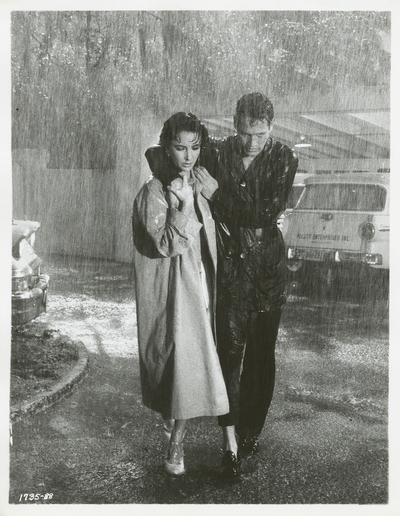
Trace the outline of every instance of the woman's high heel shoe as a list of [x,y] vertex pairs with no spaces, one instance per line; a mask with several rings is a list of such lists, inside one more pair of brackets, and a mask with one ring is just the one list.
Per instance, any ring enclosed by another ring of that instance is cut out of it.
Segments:
[[173,476],[180,476],[185,474],[184,459],[183,444],[171,441],[169,447],[164,463],[166,472]]

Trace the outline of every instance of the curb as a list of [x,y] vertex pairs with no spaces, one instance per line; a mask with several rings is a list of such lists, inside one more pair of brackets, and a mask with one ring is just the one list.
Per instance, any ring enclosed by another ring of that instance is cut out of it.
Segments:
[[16,404],[10,407],[10,423],[13,424],[29,416],[47,408],[58,401],[67,394],[71,393],[74,387],[83,377],[89,361],[88,352],[84,344],[80,341],[73,341],[67,337],[64,339],[78,348],[79,357],[75,366],[61,381],[56,384],[49,390],[34,396],[26,401]]

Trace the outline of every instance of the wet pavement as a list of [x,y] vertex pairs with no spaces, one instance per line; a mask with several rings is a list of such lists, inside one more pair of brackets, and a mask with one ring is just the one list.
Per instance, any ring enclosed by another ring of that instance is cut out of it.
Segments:
[[[10,461],[10,504],[386,504],[388,499],[388,354],[389,350],[388,305],[385,298],[355,300],[345,295],[337,302],[291,295],[285,308],[277,348],[277,379],[273,401],[260,441],[260,452],[257,460],[244,465],[244,472],[239,481],[227,481],[220,477],[218,469],[221,458],[221,437],[215,418],[199,418],[190,422],[185,443],[186,476],[178,479],[167,477],[162,466],[164,443],[158,415],[145,408],[141,402],[136,333],[135,307],[130,265],[54,257],[45,259],[51,280],[47,313],[34,323],[35,327],[54,329],[84,343],[89,353],[89,367],[85,377],[73,394],[44,411],[14,425]],[[37,501],[25,500],[24,494],[39,494]]]

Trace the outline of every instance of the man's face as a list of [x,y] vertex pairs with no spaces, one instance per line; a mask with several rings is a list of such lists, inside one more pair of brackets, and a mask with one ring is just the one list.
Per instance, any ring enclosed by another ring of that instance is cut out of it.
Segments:
[[256,157],[263,149],[272,130],[272,123],[271,125],[265,120],[254,120],[249,117],[247,117],[236,119],[236,116],[234,121],[243,154],[248,157]]

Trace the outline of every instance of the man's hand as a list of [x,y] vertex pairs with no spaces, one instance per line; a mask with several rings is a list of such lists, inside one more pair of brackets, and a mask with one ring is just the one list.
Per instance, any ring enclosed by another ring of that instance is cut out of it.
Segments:
[[204,197],[209,200],[211,199],[214,193],[218,188],[218,183],[216,179],[214,179],[204,167],[195,167],[193,170],[194,175],[201,185],[201,192]]

